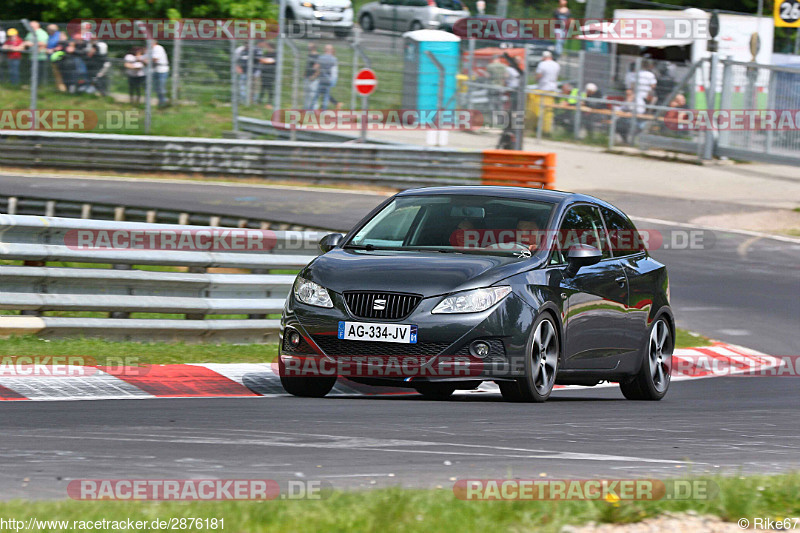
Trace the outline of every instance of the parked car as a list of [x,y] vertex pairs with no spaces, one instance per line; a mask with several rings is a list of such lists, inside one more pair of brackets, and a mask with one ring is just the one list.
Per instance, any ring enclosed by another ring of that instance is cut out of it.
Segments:
[[423,29],[434,29],[452,31],[453,24],[459,19],[469,16],[469,11],[460,0],[379,0],[381,1],[367,3],[359,11],[358,20],[361,27],[364,31],[372,31],[376,29],[405,32]]
[[282,315],[279,372],[284,389],[293,395],[319,397],[328,393],[340,375],[363,384],[409,387],[430,398],[446,398],[457,389],[473,389],[485,381],[496,381],[505,400],[545,402],[556,384],[593,386],[602,381],[618,382],[627,399],[659,400],[666,394],[670,381],[675,333],[666,267],[650,256],[630,219],[614,206],[588,195],[526,188],[475,186],[410,189],[387,199],[345,236],[330,233],[320,241],[321,254],[299,273]]
[[286,0],[286,11],[285,15],[288,22],[313,22],[325,29],[331,29],[337,37],[345,37],[351,34],[354,23],[354,13],[351,0]]

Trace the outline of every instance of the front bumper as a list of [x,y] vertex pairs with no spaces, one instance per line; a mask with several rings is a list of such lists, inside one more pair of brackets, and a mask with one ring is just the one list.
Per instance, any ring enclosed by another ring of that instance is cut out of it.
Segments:
[[[330,292],[335,307],[328,309],[309,306],[298,302],[291,295],[287,300],[281,323],[280,357],[296,370],[309,361],[328,365],[326,371],[354,379],[365,378],[386,378],[412,383],[418,381],[457,381],[511,379],[524,375],[524,363],[530,328],[535,318],[535,312],[529,305],[512,293],[491,309],[480,313],[460,314],[432,314],[431,310],[440,302],[441,296],[424,298],[408,317],[400,320],[368,319],[353,316],[348,310],[341,295]],[[340,321],[410,324],[417,326],[418,340],[416,344],[406,344],[370,341],[343,340],[338,338],[338,325]],[[483,341],[490,345],[489,356],[479,359],[470,352],[470,345],[475,341]],[[292,330],[298,331],[303,340],[297,348],[288,343],[287,333]]]
[[348,8],[341,12],[335,11],[327,11],[304,7],[299,7],[295,15],[297,19],[301,21],[312,22],[316,25],[322,28],[352,28],[354,24],[354,16],[352,8]]

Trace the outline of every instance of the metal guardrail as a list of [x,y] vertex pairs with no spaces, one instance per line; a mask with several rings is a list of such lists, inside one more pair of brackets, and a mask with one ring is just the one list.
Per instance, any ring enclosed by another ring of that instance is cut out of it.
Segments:
[[255,141],[102,134],[25,131],[0,132],[0,163],[20,167],[78,168],[82,169],[193,173],[232,175],[279,180],[296,180],[331,183],[367,183],[402,188],[419,186],[479,183],[481,178],[482,153],[478,151],[461,151],[436,148],[330,143],[314,143],[279,141]]
[[[249,117],[238,116],[238,127],[240,131],[251,133],[257,135],[270,136],[286,140],[310,142],[360,142],[360,134],[351,134],[340,132],[297,129],[293,130],[280,123],[273,123],[272,121],[253,118]],[[403,143],[399,143],[370,139],[370,144],[403,146]]]
[[147,208],[123,204],[124,199],[120,198],[120,203],[112,204],[92,202],[83,202],[52,198],[52,193],[43,192],[44,197],[20,196],[7,196],[0,194],[0,212],[12,215],[29,215],[86,219],[171,224],[231,227],[283,231],[287,230],[302,231],[317,231],[323,228],[293,224],[260,218],[255,219],[219,214],[193,211],[189,212],[178,210]]
[[[280,320],[268,316],[280,314],[295,276],[284,272],[300,269],[314,257],[313,247],[325,232],[267,231],[272,247],[262,252],[107,248],[82,249],[75,245],[75,232],[157,232],[236,231],[229,228],[120,222],[11,215],[0,215],[0,272],[0,310],[19,311],[20,315],[0,315],[0,333],[36,333],[42,336],[62,336],[79,335],[132,340],[165,340],[253,342],[275,341]],[[164,318],[130,318],[135,313],[168,313]],[[47,312],[68,312],[77,316],[48,316]],[[64,266],[63,262],[86,264],[94,268]],[[106,312],[107,317],[84,317],[88,313]],[[152,266],[171,267],[162,271],[152,270]],[[173,318],[170,314],[183,314],[187,319]],[[229,318],[212,318],[219,315],[234,315]],[[148,270],[136,269],[142,265],[150,265]],[[246,319],[235,315],[248,315]]]

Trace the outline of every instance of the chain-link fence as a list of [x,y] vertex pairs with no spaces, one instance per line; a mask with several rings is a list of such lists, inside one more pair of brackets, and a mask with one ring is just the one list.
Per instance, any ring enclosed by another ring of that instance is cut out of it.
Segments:
[[[500,44],[492,41],[460,41],[453,62],[444,71],[399,32],[363,32],[357,26],[347,39],[325,32],[304,38],[229,40],[159,40],[170,67],[157,63],[153,41],[99,41],[80,35],[67,37],[65,24],[40,24],[47,41],[38,53],[25,41],[35,34],[29,21],[0,21],[3,49],[0,55],[0,77],[2,108],[37,108],[37,97],[55,93],[105,96],[105,101],[124,106],[136,105],[157,116],[156,106],[171,104],[196,113],[199,119],[218,120],[236,130],[238,116],[269,120],[275,109],[421,109],[420,99],[425,92],[436,107],[469,109],[484,112],[484,127],[509,128],[511,112],[522,113],[527,135],[558,140],[575,140],[606,146],[627,145],[673,149],[709,156],[727,150],[794,157],[800,149],[799,128],[777,131],[761,128],[739,131],[702,132],[678,127],[688,111],[706,108],[735,110],[796,109],[800,108],[800,71],[796,69],[719,60],[713,75],[709,59],[694,64],[595,51],[565,50],[557,59],[558,74],[536,75],[542,56],[554,49],[550,42]],[[368,100],[359,96],[351,80],[362,67],[370,67],[377,75],[377,88]],[[323,53],[336,57],[334,69],[329,65],[324,88],[320,89],[318,59]],[[194,134],[190,126],[183,134]]]

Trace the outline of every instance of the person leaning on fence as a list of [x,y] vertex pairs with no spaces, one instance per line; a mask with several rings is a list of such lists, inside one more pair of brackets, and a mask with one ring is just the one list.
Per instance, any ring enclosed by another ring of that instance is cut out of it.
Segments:
[[23,39],[19,36],[18,31],[14,28],[7,29],[7,36],[1,48],[5,54],[8,65],[8,70],[9,80],[12,85],[20,85],[20,66],[22,58],[22,52],[25,48]]
[[605,101],[598,101],[604,98],[602,92],[596,84],[592,83],[587,83],[585,87],[584,97],[593,99],[585,102],[582,104],[589,108],[590,112],[586,113],[582,116],[582,121],[585,126],[588,135],[592,136],[596,128],[601,124],[604,117],[598,113],[591,112],[591,110],[597,110],[606,109],[607,105]]
[[624,102],[615,108],[627,115],[618,119],[616,125],[616,131],[623,139],[626,144],[631,144],[638,132],[638,119],[634,123],[634,118],[632,114],[635,110],[638,115],[644,114],[646,108],[643,104],[641,105],[637,102],[633,89],[626,89]]
[[317,47],[314,43],[309,43],[308,48],[308,52],[304,77],[304,98],[303,105],[304,109],[313,109],[318,91],[319,81],[319,65],[318,61],[319,55]]
[[144,52],[143,47],[135,46],[124,57],[123,62],[126,76],[128,80],[129,103],[138,104],[141,102],[142,89],[145,79],[145,66],[141,59]]
[[666,112],[663,119],[662,130],[665,134],[676,136],[686,136],[685,126],[688,126],[688,114],[686,111],[686,99],[683,94],[677,94],[669,104],[670,110]]
[[87,59],[87,72],[94,90],[102,96],[106,96],[108,91],[108,74],[111,68],[111,63],[108,58],[108,46],[105,42],[95,39],[92,40]]
[[40,24],[36,21],[31,21],[29,24],[32,31],[27,34],[24,40],[26,49],[34,47],[34,35],[36,40],[36,46],[38,53],[31,49],[31,53],[37,53],[37,59],[38,65],[37,72],[38,84],[43,85],[47,79],[48,61],[48,55],[46,51],[49,36],[46,31],[41,28]]
[[325,53],[319,56],[318,60],[319,68],[319,86],[318,90],[320,102],[319,109],[326,110],[330,99],[330,91],[333,89],[334,75],[333,69],[338,65],[338,61],[335,55],[335,50],[333,46],[329,44],[324,49]]
[[[152,66],[159,107],[166,107],[168,103],[166,92],[167,81],[169,72],[169,60],[165,49],[154,39],[152,50]],[[147,58],[145,55],[144,62],[147,63]]]
[[54,52],[51,56],[51,60],[59,70],[67,90],[70,94],[85,92],[89,85],[86,66],[81,54],[78,51],[77,43],[74,40],[68,41],[63,51]]
[[[559,103],[571,106],[575,106],[578,102],[579,92],[578,88],[574,87],[569,83],[566,82],[562,84],[560,94]],[[568,130],[572,129],[574,122],[574,109],[561,109],[556,113],[555,118],[556,124]]]
[[[47,27],[47,32],[49,36],[46,46],[46,52],[49,60],[52,58],[52,54],[63,49],[66,43],[66,34],[58,29],[57,24],[49,24]],[[64,92],[66,91],[66,87],[61,76],[60,72],[55,64],[50,60],[51,65],[50,66],[55,82],[55,84],[59,91]]]

